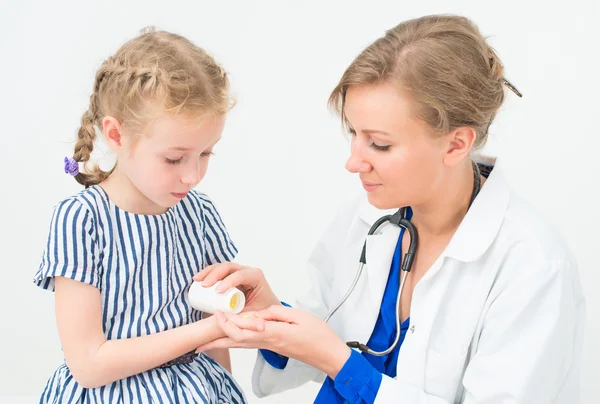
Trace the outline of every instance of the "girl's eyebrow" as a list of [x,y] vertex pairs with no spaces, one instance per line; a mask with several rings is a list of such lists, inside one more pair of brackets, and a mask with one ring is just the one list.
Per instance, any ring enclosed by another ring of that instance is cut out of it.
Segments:
[[188,147],[176,146],[168,149],[168,150],[183,151],[188,151],[192,150],[192,149]]

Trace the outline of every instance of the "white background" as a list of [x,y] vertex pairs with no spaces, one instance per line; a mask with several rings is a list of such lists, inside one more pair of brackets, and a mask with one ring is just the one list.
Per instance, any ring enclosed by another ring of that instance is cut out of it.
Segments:
[[[599,47],[600,1],[573,0],[554,7],[546,1],[394,1],[221,1],[53,2],[2,0],[0,10],[0,194],[0,250],[2,277],[0,284],[0,395],[7,402],[37,402],[37,396],[62,358],[54,320],[53,295],[34,286],[31,280],[36,271],[54,203],[82,189],[63,170],[63,157],[71,154],[78,123],[87,105],[96,68],[127,39],[149,24],[182,34],[209,51],[229,71],[238,104],[231,114],[205,181],[198,187],[212,196],[241,252],[238,261],[262,267],[280,299],[291,300],[307,287],[303,264],[312,246],[341,201],[361,185],[343,169],[348,147],[337,119],[326,109],[326,99],[347,66],[362,48],[402,20],[431,13],[450,12],[463,14],[475,20],[505,63],[507,77],[525,94],[521,100],[507,91],[507,101],[491,130],[494,139],[490,151],[501,155],[511,185],[558,226],[578,258],[588,309],[582,379],[582,403],[600,403],[600,384],[594,374],[600,370],[600,299],[599,295],[600,199],[596,164],[600,148],[598,117],[600,113]],[[233,352],[234,374],[253,403],[259,402],[250,389],[250,378],[255,352]],[[318,388],[316,384],[259,401],[263,403],[310,403]]]

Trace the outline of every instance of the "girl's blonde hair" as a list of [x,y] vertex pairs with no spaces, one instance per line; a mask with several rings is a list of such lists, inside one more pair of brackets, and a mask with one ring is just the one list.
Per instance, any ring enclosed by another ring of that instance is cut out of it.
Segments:
[[503,84],[520,96],[518,90],[504,78],[504,68],[495,51],[488,45],[475,24],[465,17],[449,15],[432,15],[406,21],[389,30],[359,54],[345,71],[340,81],[329,98],[329,106],[342,117],[342,122],[346,124],[344,109],[346,94],[349,87],[359,85],[375,85],[389,81],[397,85],[399,90],[411,98],[416,117],[423,120],[438,133],[446,133],[462,126],[472,127],[478,134],[472,149],[482,148],[486,141],[489,127],[504,99]]
[[[88,111],[83,114],[73,157],[75,161],[85,163],[89,161],[96,137],[96,129],[101,127],[103,118],[108,115],[116,118],[124,128],[142,130],[147,123],[158,114],[170,114],[196,118],[205,113],[210,112],[220,115],[226,114],[233,105],[229,95],[229,83],[226,72],[211,56],[185,38],[173,33],[147,28],[137,37],[128,41],[112,56],[105,60],[97,71]],[[75,176],[76,180],[86,188],[104,181],[112,171],[106,172],[97,166],[87,167]]]

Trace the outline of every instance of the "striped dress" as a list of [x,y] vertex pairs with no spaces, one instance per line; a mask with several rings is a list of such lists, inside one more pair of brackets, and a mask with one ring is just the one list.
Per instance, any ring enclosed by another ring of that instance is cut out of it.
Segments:
[[[93,186],[58,204],[54,210],[47,243],[34,282],[42,288],[53,291],[55,275],[71,278],[97,287],[101,292],[103,329],[107,340],[137,337],[159,332],[194,322],[201,318],[201,314],[189,305],[187,295],[193,277],[201,268],[214,263],[232,260],[237,252],[214,205],[205,194],[193,191],[176,205],[162,215],[142,215],[126,212],[116,206],[100,186]],[[41,396],[40,403],[245,403],[245,396],[228,372],[205,354],[199,354],[192,363],[154,369],[96,388],[83,388],[75,381],[66,363],[59,367],[50,378]]]

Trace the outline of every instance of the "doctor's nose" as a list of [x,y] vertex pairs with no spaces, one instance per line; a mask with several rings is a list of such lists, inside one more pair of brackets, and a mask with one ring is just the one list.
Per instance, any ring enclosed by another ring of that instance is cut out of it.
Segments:
[[345,167],[350,173],[361,173],[370,171],[372,168],[371,164],[365,161],[362,157],[360,153],[357,153],[357,150],[353,146],[352,151],[350,156],[346,162]]

